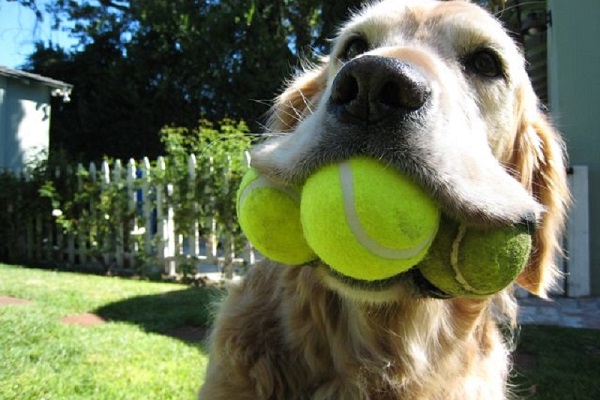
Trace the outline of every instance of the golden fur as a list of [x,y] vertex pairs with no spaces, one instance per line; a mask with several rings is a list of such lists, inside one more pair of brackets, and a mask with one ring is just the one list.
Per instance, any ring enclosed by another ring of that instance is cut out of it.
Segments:
[[[337,59],[345,44],[358,34],[364,35],[372,46],[364,54],[400,60],[417,68],[431,86],[430,109],[420,120],[420,131],[411,124],[407,129],[408,134],[418,133],[419,140],[409,152],[430,149],[431,159],[421,157],[429,172],[412,175],[435,195],[447,215],[477,225],[494,226],[518,223],[526,216],[537,225],[530,261],[516,282],[531,292],[544,297],[556,274],[553,264],[568,198],[562,142],[541,111],[528,79],[520,53],[496,21],[480,8],[462,1],[440,3],[430,0],[383,0],[358,13],[341,30],[334,43],[331,58],[295,79],[275,102],[269,129],[283,134],[267,141],[253,151],[253,165],[268,177],[283,183],[300,183],[320,165],[362,152],[402,167],[408,164],[368,143],[359,150],[346,148],[326,110],[333,83],[344,63]],[[231,399],[456,400],[491,400],[508,398],[507,379],[510,369],[510,338],[503,335],[498,325],[515,326],[517,307],[510,288],[488,298],[440,300],[422,295],[409,280],[382,287],[354,286],[335,277],[322,263],[291,267],[265,261],[250,269],[242,283],[232,286],[221,306],[211,337],[210,362],[199,398],[207,400]],[[503,66],[503,79],[482,79],[465,71],[463,57],[481,46],[497,51]],[[333,137],[339,149],[327,148],[327,138]],[[385,142],[390,148],[397,142]]]

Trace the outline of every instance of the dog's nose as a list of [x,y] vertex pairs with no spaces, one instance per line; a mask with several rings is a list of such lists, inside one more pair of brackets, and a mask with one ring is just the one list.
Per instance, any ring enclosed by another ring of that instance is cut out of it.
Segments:
[[431,93],[431,89],[425,77],[411,65],[393,58],[365,55],[346,63],[338,73],[333,83],[329,103],[330,110],[343,120],[351,122],[359,121],[373,123],[392,117],[404,117],[421,109],[425,104]]

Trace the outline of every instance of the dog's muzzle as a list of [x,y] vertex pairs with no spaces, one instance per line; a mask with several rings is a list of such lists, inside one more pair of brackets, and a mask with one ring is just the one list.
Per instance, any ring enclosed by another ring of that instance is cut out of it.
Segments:
[[338,73],[332,85],[331,94],[328,104],[328,111],[334,114],[341,122],[374,124],[390,118],[402,119],[415,113],[425,105],[431,94],[431,90],[425,77],[411,65],[396,59],[385,57],[366,55],[347,62]]

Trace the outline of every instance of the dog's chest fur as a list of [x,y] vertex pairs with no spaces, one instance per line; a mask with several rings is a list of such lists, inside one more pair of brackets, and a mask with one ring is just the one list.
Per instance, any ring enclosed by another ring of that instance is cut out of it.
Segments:
[[399,399],[485,399],[503,398],[506,369],[506,352],[494,323],[486,317],[487,300],[457,300],[452,302],[428,299],[420,301],[400,301],[386,307],[365,305],[343,300],[338,295],[322,286],[311,267],[293,269],[273,264],[258,266],[250,271],[243,284],[232,289],[224,307],[230,311],[217,319],[213,346],[226,350],[218,357],[230,367],[249,378],[248,386],[256,388],[255,399],[365,399],[376,400]]

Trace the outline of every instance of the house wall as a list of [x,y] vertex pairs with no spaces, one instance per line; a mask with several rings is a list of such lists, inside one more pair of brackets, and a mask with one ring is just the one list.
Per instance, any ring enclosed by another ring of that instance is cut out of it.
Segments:
[[15,171],[22,169],[25,164],[41,151],[48,149],[49,141],[50,113],[50,90],[47,86],[37,83],[0,76],[0,169],[9,169]]
[[587,165],[589,169],[590,241],[590,269],[592,294],[600,296],[600,101],[598,97],[600,88],[600,0],[579,0],[575,2],[562,0],[548,0],[548,7],[552,14],[552,25],[548,33],[548,40],[550,107],[556,123],[565,136],[571,165]]

